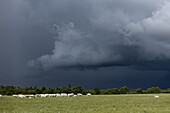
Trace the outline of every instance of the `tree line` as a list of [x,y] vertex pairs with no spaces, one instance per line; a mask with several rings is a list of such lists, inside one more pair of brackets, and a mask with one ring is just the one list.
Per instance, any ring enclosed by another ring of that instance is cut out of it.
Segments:
[[22,88],[18,86],[0,86],[0,94],[5,95],[22,94],[49,94],[66,93],[75,93],[73,94],[82,93],[83,95],[87,95],[85,94],[90,93],[94,95],[101,95],[118,94],[144,94],[161,93],[170,93],[170,88],[169,88],[165,90],[160,89],[159,87],[155,87],[149,88],[146,90],[142,90],[142,88],[132,89],[131,87],[130,89],[126,86],[124,86],[119,89],[118,88],[106,89],[100,90],[99,87],[95,87],[92,91],[91,89],[86,90],[81,87],[82,86],[75,87],[71,87],[71,84],[69,84],[68,87],[53,88],[49,88],[43,87],[37,88],[36,86],[32,87],[28,87]]

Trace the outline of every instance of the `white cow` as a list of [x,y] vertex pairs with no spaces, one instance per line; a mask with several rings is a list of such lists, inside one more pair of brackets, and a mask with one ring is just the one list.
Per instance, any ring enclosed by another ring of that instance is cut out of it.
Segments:
[[87,95],[88,96],[92,96],[89,92]]
[[2,95],[0,93],[0,98],[2,98]]
[[37,97],[36,96],[32,94],[30,95],[23,95],[28,98],[30,97],[33,98]]
[[78,93],[77,96],[82,96],[82,94],[80,93]]
[[28,97],[30,99],[33,97]]
[[20,96],[16,95],[12,95],[12,97],[18,98]]
[[77,97],[77,95],[74,95],[74,97]]
[[46,97],[48,96],[44,94],[40,94],[41,99],[42,98]]
[[154,95],[155,98],[159,98],[159,96],[158,95]]
[[53,97],[53,94],[48,94],[49,97]]
[[56,97],[56,94],[51,94],[52,97]]
[[40,97],[40,94],[36,94],[35,97]]
[[35,98],[36,96],[32,94],[33,95],[30,95],[31,98]]
[[49,97],[49,94],[45,94],[46,97]]
[[67,94],[65,93],[61,93],[62,98],[63,97],[67,97]]
[[56,97],[60,97],[61,95],[60,94],[56,94]]
[[25,98],[26,96],[22,94],[19,94],[18,97],[21,98]]
[[72,93],[67,95],[69,96],[67,97],[73,97],[75,95]]

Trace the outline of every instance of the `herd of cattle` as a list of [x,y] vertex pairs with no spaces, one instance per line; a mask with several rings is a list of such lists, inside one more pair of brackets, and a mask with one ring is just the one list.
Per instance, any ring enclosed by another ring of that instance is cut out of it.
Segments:
[[[68,94],[66,93],[62,93],[60,94],[42,94],[30,95],[26,95],[20,94],[16,95],[12,95],[12,97],[17,98],[29,98],[42,97],[40,98],[49,97],[79,97],[83,95],[80,93],[79,93],[76,95],[72,93]],[[89,92],[87,95],[88,96],[92,96]],[[0,98],[2,98],[2,95],[0,95]]]
[[[64,93],[60,93],[62,94],[42,94],[30,95],[26,95],[20,94],[16,95],[12,95],[12,97],[17,98],[29,98],[42,97],[40,98],[49,97],[75,97],[79,96],[77,97],[82,96],[82,95],[83,94],[79,93],[76,95],[72,93],[70,94]],[[154,95],[155,98],[159,98],[159,96],[158,95]],[[92,96],[89,92],[87,95],[88,96]],[[2,96],[0,93],[0,98],[2,98]]]

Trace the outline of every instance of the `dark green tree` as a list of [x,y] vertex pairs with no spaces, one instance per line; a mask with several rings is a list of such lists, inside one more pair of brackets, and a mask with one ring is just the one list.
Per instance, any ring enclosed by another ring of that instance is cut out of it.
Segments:
[[113,88],[112,91],[113,89],[113,94],[119,94],[119,92],[118,88]]
[[82,93],[83,89],[81,86],[77,86],[79,87],[75,87],[74,86],[73,91],[74,94],[81,93]]
[[99,87],[95,87],[93,90],[95,95],[96,95],[100,94],[100,90]]
[[127,86],[123,86],[125,87],[121,87],[119,91],[121,95],[122,94],[127,94],[128,92],[129,91]]
[[137,94],[143,94],[143,90],[140,88],[139,88],[136,90]]
[[41,87],[40,90],[42,93],[44,92],[46,88],[45,87]]
[[151,87],[153,88],[148,88],[147,91],[147,93],[160,93],[161,91],[162,90],[158,87]]
[[130,88],[127,93],[128,94],[137,94],[136,89],[134,89]]
[[86,92],[87,93],[89,93],[94,94],[93,90],[88,89]]

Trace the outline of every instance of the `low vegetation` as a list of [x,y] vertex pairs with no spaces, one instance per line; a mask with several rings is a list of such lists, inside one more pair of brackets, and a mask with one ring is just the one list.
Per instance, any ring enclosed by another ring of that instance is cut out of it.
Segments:
[[99,87],[95,87],[92,91],[91,89],[87,90],[83,89],[81,86],[75,87],[71,87],[70,83],[68,86],[69,87],[53,88],[49,88],[43,87],[37,88],[36,86],[32,87],[20,88],[22,87],[16,86],[0,86],[0,94],[5,95],[22,94],[49,94],[66,93],[75,93],[73,94],[81,93],[85,95],[85,94],[90,93],[94,95],[100,95],[117,94],[144,94],[161,93],[170,93],[170,88],[169,88],[165,90],[160,89],[159,87],[155,87],[149,88],[146,90],[142,90],[141,88],[135,89],[129,89],[129,88],[125,86],[120,88],[121,89],[116,88],[100,90]]
[[85,96],[79,97],[51,97],[43,98],[39,97],[30,99],[26,98],[12,98],[12,96],[2,96],[4,97],[0,99],[0,113],[84,113],[135,113],[168,113],[170,110],[170,94],[158,94],[160,98],[156,98],[155,99],[154,94],[128,94],[124,95],[94,95],[89,97]]

